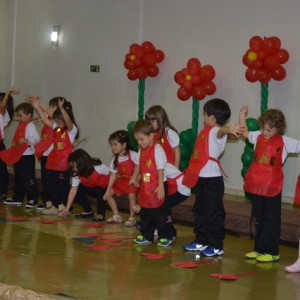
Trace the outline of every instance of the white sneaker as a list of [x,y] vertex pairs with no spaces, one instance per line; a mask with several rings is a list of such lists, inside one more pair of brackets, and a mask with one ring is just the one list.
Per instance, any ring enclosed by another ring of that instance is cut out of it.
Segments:
[[58,215],[58,211],[59,212],[57,208],[56,207],[52,205],[50,208],[47,208],[43,210],[42,211],[41,213],[45,215]]

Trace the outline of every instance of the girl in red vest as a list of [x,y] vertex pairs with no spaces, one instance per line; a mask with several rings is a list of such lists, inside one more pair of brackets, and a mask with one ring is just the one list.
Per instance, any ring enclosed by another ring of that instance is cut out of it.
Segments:
[[[12,87],[5,93],[0,93],[0,151],[6,149],[4,142],[4,129],[11,121],[14,112],[13,103],[13,99],[11,95],[11,94],[15,94],[19,92],[19,90],[14,87]],[[7,196],[7,192],[9,183],[9,176],[6,163],[0,159],[0,200],[2,201],[6,200]]]
[[74,141],[78,136],[78,131],[72,110],[72,104],[62,97],[57,97],[58,101],[58,108],[54,111],[52,124],[53,136],[48,138],[53,142],[53,148],[49,154],[46,162],[48,190],[49,192],[51,201],[46,202],[47,208],[42,211],[43,214],[57,214],[65,208],[63,203],[67,200],[70,188],[70,165],[68,161],[69,154],[73,151],[73,145]]
[[[78,149],[70,154],[68,160],[71,166],[73,175],[72,180],[72,186],[69,193],[66,208],[62,212],[62,216],[66,216],[68,215],[74,200],[82,205],[83,212],[75,215],[75,218],[93,218],[94,221],[104,221],[105,217],[106,202],[104,201],[103,197],[107,187],[109,178],[109,168],[103,164],[100,159],[91,158],[89,154],[84,149]],[[88,195],[96,198],[97,204],[97,215],[94,217],[94,212],[89,203],[87,196]]]
[[139,195],[139,205],[132,205],[132,210],[136,213],[140,213],[141,220],[140,229],[141,234],[135,239],[135,243],[144,245],[152,243],[154,239],[154,231],[157,229],[159,240],[157,245],[163,247],[169,246],[172,242],[175,231],[172,220],[169,204],[167,203],[168,193],[168,186],[165,171],[167,164],[166,155],[161,145],[155,142],[154,131],[151,121],[142,119],[136,122],[133,129],[134,136],[140,146],[139,155],[139,161],[138,168],[136,168],[130,182],[132,184],[136,184],[136,179],[139,173],[141,178],[141,183]]
[[[277,109],[269,109],[259,117],[260,131],[244,132],[243,136],[247,138],[254,146],[254,157],[250,166],[245,175],[244,182],[244,190],[248,193],[252,203],[252,216],[254,220],[256,229],[255,242],[253,250],[244,256],[249,259],[255,259],[259,262],[271,262],[280,260],[278,244],[279,244],[281,224],[281,199],[284,176],[282,166],[286,158],[289,153],[299,153],[300,150],[299,141],[280,134],[284,132],[286,127],[285,117],[281,111]],[[245,120],[248,110],[247,106],[240,111],[240,119],[241,125],[245,125]]]
[[167,161],[172,164],[179,169],[180,156],[181,154],[179,144],[180,146],[180,140],[177,131],[174,127],[170,122],[167,114],[165,110],[162,106],[158,105],[154,105],[147,110],[145,114],[145,119],[150,120],[151,123],[155,131],[155,138],[159,144],[160,143],[163,148],[165,152],[167,157]]
[[[129,135],[127,131],[123,130],[120,130],[113,133],[109,136],[109,142],[111,146],[114,156],[111,162],[110,167],[110,176],[108,186],[104,198],[108,203],[112,210],[113,216],[105,220],[110,223],[114,222],[118,223],[122,222],[122,217],[121,217],[115,200],[113,197],[114,194],[121,195],[128,195],[129,199],[129,208],[136,204],[136,197],[139,190],[136,186],[130,185],[129,184],[130,179],[138,161],[137,157],[137,153],[131,149],[129,142]],[[130,215],[128,220],[124,224],[125,226],[130,227],[135,226],[136,222],[135,217],[135,213],[130,209]]]

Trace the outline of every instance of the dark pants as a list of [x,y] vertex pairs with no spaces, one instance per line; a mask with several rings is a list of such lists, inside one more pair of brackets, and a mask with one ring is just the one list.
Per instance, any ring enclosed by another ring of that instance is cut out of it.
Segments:
[[13,199],[19,201],[23,202],[25,196],[26,194],[27,200],[32,200],[37,201],[39,195],[36,183],[35,172],[35,155],[23,155],[17,163],[13,165],[15,182],[14,185],[14,194]]
[[225,212],[223,203],[224,189],[224,182],[222,176],[218,177],[204,178],[200,177],[195,188],[196,193],[194,206],[193,207],[193,211],[195,219],[195,227],[194,231],[196,235],[196,241],[198,244],[207,245],[222,250],[223,248],[223,241],[225,237],[225,228],[224,224],[225,218]]
[[279,250],[278,245],[279,245],[281,225],[281,193],[274,197],[268,197],[250,194],[250,197],[252,201],[252,216],[254,220],[256,232],[255,239],[254,251],[263,254],[265,253],[273,255],[279,255]]
[[52,204],[58,208],[58,207],[61,203],[66,204],[67,201],[70,188],[70,172],[69,170],[65,171],[56,171],[47,169],[47,179],[48,189],[52,203]]
[[182,194],[177,191],[176,193],[169,196],[168,197],[167,202],[170,208],[171,208],[179,204],[188,198],[189,197]]
[[[160,238],[165,238],[172,239],[176,231],[173,225],[170,208],[166,200],[161,207],[155,208],[144,208],[142,207],[140,212],[141,224],[140,231],[143,236],[148,240],[153,242],[154,236],[154,232],[156,228]],[[167,199],[167,185],[166,181],[164,185],[165,191],[165,199]]]
[[42,200],[44,204],[48,201],[51,200],[49,190],[48,192],[49,187],[48,180],[47,170],[46,168],[47,156],[42,156],[40,163],[41,167],[41,194]]
[[[0,159],[0,194],[1,194],[7,195],[7,193],[9,182],[9,176],[6,163],[4,162]],[[6,149],[5,145],[2,140],[0,143],[0,151]]]
[[87,195],[89,195],[96,198],[97,204],[97,214],[105,216],[106,204],[106,203],[103,199],[106,190],[105,188],[97,187],[87,187],[80,184],[78,188],[77,193],[74,200],[81,205],[84,211],[85,212],[89,212],[93,211],[93,210],[86,196]]

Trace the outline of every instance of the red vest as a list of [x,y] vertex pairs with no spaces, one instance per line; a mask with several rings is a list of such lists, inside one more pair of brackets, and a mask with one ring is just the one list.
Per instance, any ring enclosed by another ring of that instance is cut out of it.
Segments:
[[132,185],[129,185],[129,182],[133,173],[135,166],[133,161],[132,161],[130,153],[128,153],[128,159],[122,162],[117,161],[117,171],[118,169],[117,178],[112,187],[113,191],[117,194],[121,195],[122,194],[127,194],[131,193],[136,194],[140,191],[139,190],[136,186]]
[[168,186],[168,196],[170,196],[174,194],[178,191],[177,179],[179,179],[182,175],[183,177],[183,173],[180,173],[180,174],[173,178],[167,178]]
[[26,137],[25,136],[26,128],[29,123],[27,122],[19,122],[19,123],[14,135],[11,148],[4,150],[0,151],[0,159],[2,159],[6,164],[11,165],[12,165],[18,162],[21,158],[23,154],[26,150],[29,144],[25,143],[24,143],[20,145],[18,143],[19,140]]
[[245,175],[245,179],[244,186],[246,192],[253,194],[271,197],[278,195],[282,191],[284,175],[283,174],[282,165],[283,139],[281,135],[277,134],[269,139],[265,139],[261,133],[258,137],[254,153],[254,159]]
[[87,177],[78,176],[80,180],[82,185],[88,187],[97,187],[106,188],[108,184],[109,179],[109,175],[99,174],[95,169],[90,176],[86,178]]
[[159,199],[155,191],[158,185],[158,171],[156,167],[155,158],[155,143],[149,147],[145,149],[141,148],[139,166],[141,177],[141,184],[139,196],[139,203],[141,207],[148,208],[157,208],[161,206],[164,202],[164,198]]
[[156,132],[155,135],[155,139],[163,148],[166,154],[167,160],[170,164],[174,165],[175,157],[173,149],[167,137],[167,135],[165,131],[160,139],[159,136],[158,132]]
[[41,140],[37,143],[35,145],[35,153],[38,160],[40,160],[44,152],[52,145],[53,141],[53,129],[47,125],[44,125],[41,132]]
[[69,169],[70,165],[68,161],[69,154],[73,151],[73,146],[70,141],[68,133],[66,129],[65,129],[58,128],[54,130],[53,135],[53,141],[54,147],[52,151],[50,153],[47,159],[46,168],[51,170],[58,171],[66,171]]
[[193,188],[196,184],[198,180],[199,174],[201,170],[205,165],[210,158],[209,155],[209,133],[212,128],[211,126],[205,126],[200,133],[199,133],[195,143],[194,149],[187,168],[184,172],[183,184],[189,188]]

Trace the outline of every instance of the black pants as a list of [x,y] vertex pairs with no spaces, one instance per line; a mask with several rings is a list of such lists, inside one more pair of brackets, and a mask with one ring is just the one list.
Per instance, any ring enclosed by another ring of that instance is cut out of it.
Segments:
[[49,186],[48,181],[47,170],[45,166],[47,161],[47,156],[42,156],[40,163],[41,167],[41,194],[42,200],[44,204],[48,201],[51,200],[49,190],[48,192]]
[[204,178],[200,177],[195,188],[195,202],[193,207],[193,211],[195,219],[195,227],[194,231],[196,235],[196,241],[198,244],[207,245],[222,250],[223,248],[223,241],[225,237],[225,227],[224,223],[225,219],[225,212],[223,203],[224,189],[224,182],[222,176],[218,177]]
[[14,194],[13,198],[15,200],[23,202],[25,195],[27,198],[27,200],[32,200],[37,201],[39,195],[36,183],[35,172],[35,155],[23,155],[17,163],[13,165],[15,182],[14,185]]
[[60,204],[66,204],[67,201],[70,188],[70,172],[69,170],[65,171],[59,171],[51,170],[47,169],[47,176],[48,192],[49,190],[51,200],[53,205],[57,207],[57,209]]
[[182,194],[177,191],[176,193],[169,196],[168,195],[167,202],[168,204],[170,208],[171,208],[179,204],[188,198],[189,197]]
[[93,211],[93,210],[86,196],[87,195],[89,195],[96,198],[97,204],[97,214],[105,216],[106,204],[106,203],[103,199],[106,190],[105,188],[97,187],[87,187],[80,184],[78,188],[77,193],[74,200],[81,205],[84,211],[85,212],[89,212]]
[[254,251],[263,254],[265,253],[273,255],[279,255],[279,250],[278,245],[279,245],[281,225],[281,193],[274,197],[268,197],[250,194],[250,197],[252,201],[252,216],[254,220],[256,232],[255,239]]
[[[9,182],[9,176],[6,163],[4,162],[0,159],[0,194],[1,194],[7,195],[7,193]],[[5,145],[2,140],[0,143],[0,151],[6,149]]]

